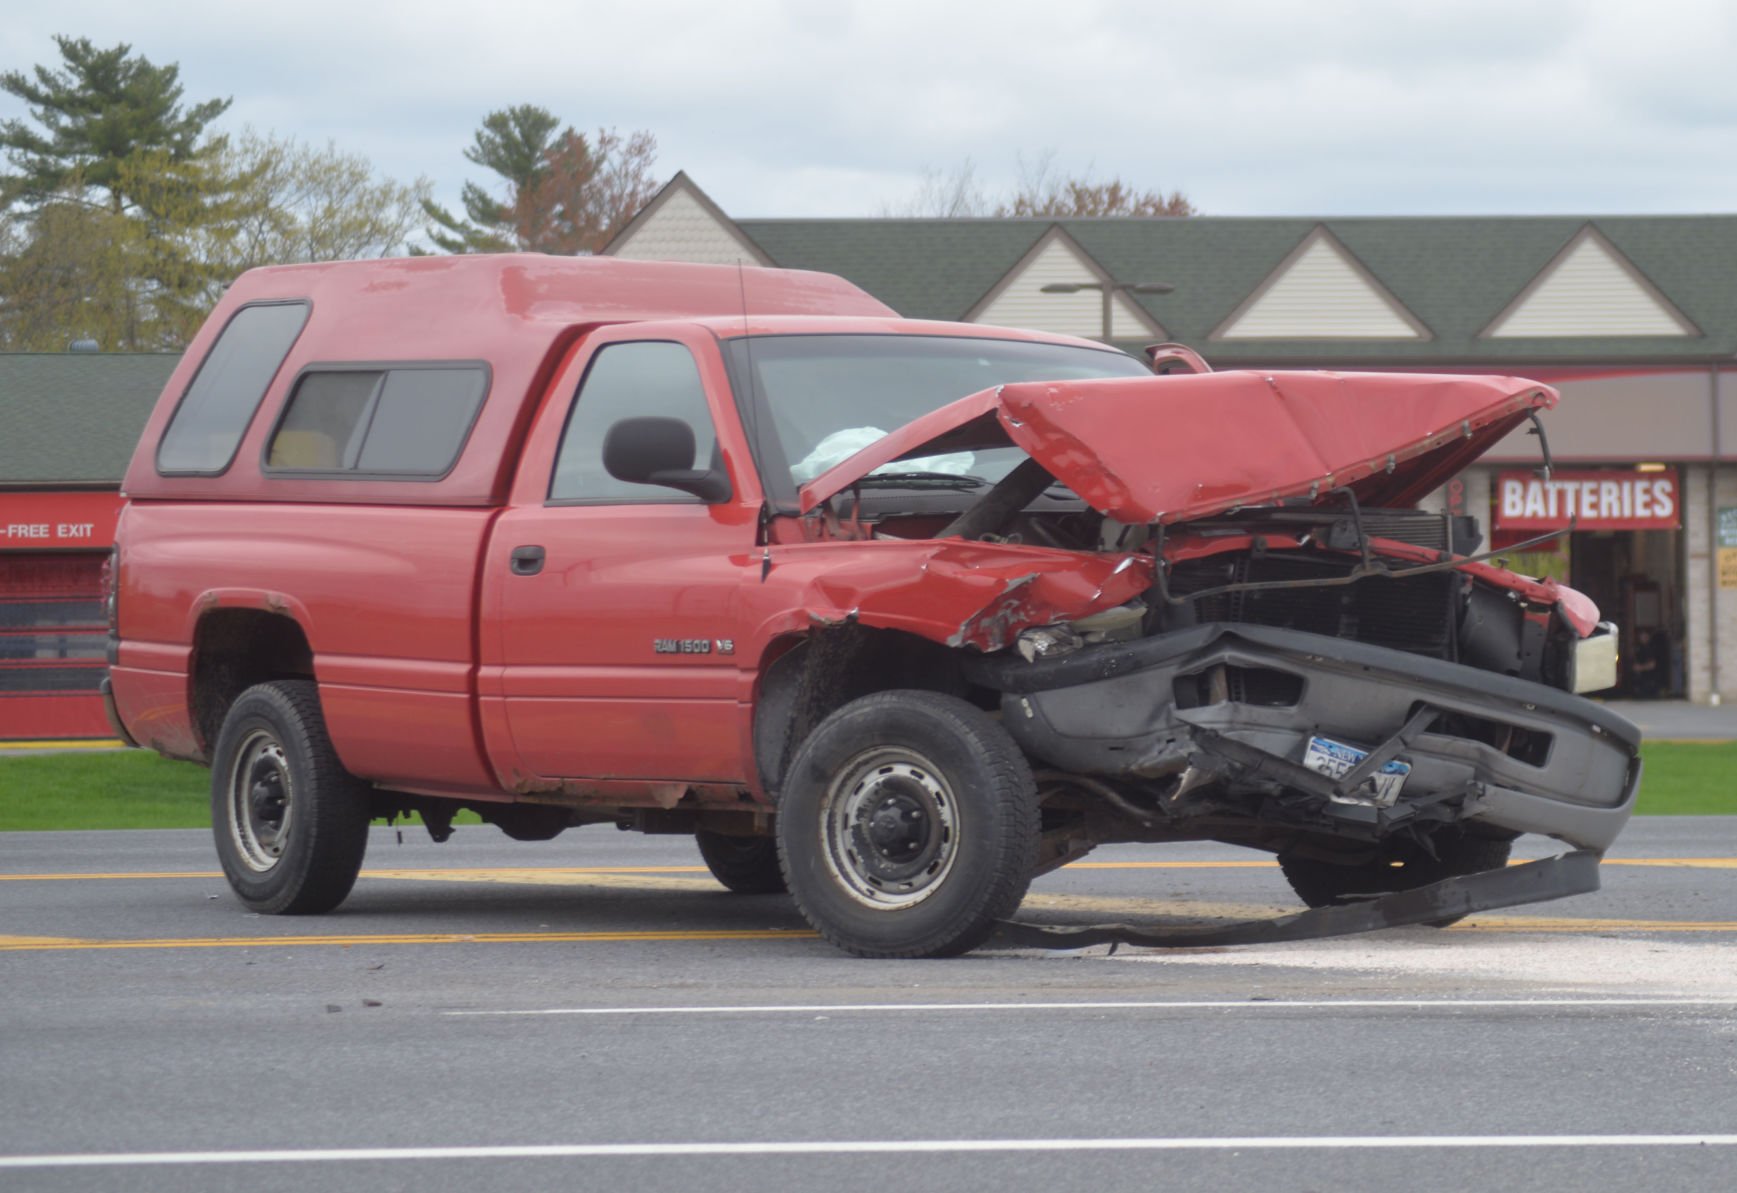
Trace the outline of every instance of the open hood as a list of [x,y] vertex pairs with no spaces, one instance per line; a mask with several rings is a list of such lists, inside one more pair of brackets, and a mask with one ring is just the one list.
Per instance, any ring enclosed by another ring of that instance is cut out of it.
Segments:
[[1123,523],[1179,522],[1299,496],[1325,499],[1333,489],[1349,486],[1364,506],[1408,507],[1465,467],[1538,409],[1555,407],[1559,397],[1551,388],[1518,378],[1421,374],[1233,371],[1212,373],[1009,384],[960,399],[897,429],[822,474],[800,490],[801,510],[807,512],[885,464],[901,459],[1014,445],[1021,448],[1096,510]]

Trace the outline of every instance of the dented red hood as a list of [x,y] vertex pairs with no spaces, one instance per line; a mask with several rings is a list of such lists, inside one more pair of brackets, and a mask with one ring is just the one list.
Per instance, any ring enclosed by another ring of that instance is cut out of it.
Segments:
[[1350,486],[1364,506],[1410,506],[1487,450],[1537,409],[1555,407],[1559,397],[1551,388],[1518,378],[1417,374],[1233,371],[1213,373],[1009,384],[961,399],[897,429],[824,473],[801,489],[801,508],[807,512],[881,466],[901,459],[1013,445],[1023,449],[1096,510],[1125,523],[1179,522],[1285,498],[1326,495],[1334,488]]

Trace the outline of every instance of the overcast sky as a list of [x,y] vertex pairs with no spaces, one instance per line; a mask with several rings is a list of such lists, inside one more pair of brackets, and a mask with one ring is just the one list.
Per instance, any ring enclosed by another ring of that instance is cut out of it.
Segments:
[[[1019,161],[1051,151],[1066,172],[1120,177],[1142,188],[1180,189],[1208,214],[1640,213],[1737,211],[1737,0],[1456,0],[1220,0],[1214,3],[747,0],[560,0],[453,4],[375,0],[242,4],[229,0],[65,0],[11,7],[0,29],[0,65],[13,70],[57,61],[54,32],[129,44],[156,63],[179,63],[188,101],[233,96],[225,127],[248,125],[361,153],[394,178],[428,177],[448,202],[475,169],[460,156],[485,111],[536,102],[583,130],[601,126],[655,133],[660,179],[684,168],[732,216],[873,216],[910,198],[929,172],[950,172],[969,157],[989,187],[1011,184]],[[22,114],[18,101],[0,95],[0,116]]]

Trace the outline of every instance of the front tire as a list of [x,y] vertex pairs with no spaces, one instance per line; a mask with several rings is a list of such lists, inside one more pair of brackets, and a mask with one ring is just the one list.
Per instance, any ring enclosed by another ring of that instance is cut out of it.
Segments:
[[777,837],[784,878],[803,916],[826,940],[857,956],[914,958],[958,955],[987,940],[995,922],[1014,914],[1036,867],[1040,831],[1038,801],[1029,764],[1003,728],[985,712],[956,697],[921,691],[889,691],[854,700],[827,717],[797,750],[784,781],[778,806]]
[[228,881],[247,908],[267,914],[320,914],[340,905],[358,876],[366,846],[370,819],[368,789],[342,769],[325,728],[316,686],[312,681],[286,680],[257,685],[244,691],[228,711],[219,734],[212,767],[212,823],[218,855]]

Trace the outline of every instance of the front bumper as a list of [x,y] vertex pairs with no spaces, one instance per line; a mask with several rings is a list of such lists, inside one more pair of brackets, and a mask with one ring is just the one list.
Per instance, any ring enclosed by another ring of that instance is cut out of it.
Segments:
[[[1058,659],[1029,662],[1009,653],[977,660],[972,678],[1002,693],[1004,725],[1028,755],[1064,772],[1136,782],[1182,776],[1176,787],[1196,786],[1229,798],[1270,822],[1274,815],[1331,834],[1377,840],[1409,824],[1451,819],[1555,837],[1582,848],[1604,850],[1630,817],[1640,778],[1638,727],[1595,703],[1544,685],[1363,643],[1256,625],[1215,623],[1130,642],[1089,647]],[[1329,737],[1411,765],[1398,800],[1388,807],[1300,764],[1313,736]],[[1215,667],[1225,675],[1264,677],[1260,697],[1238,700],[1234,684],[1206,685],[1214,695],[1186,708],[1177,693],[1198,691]],[[1470,720],[1528,746],[1506,750],[1452,730]]]

